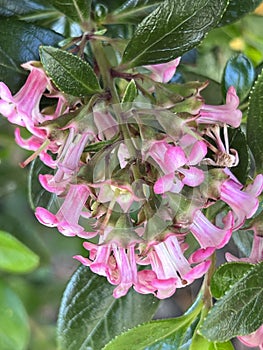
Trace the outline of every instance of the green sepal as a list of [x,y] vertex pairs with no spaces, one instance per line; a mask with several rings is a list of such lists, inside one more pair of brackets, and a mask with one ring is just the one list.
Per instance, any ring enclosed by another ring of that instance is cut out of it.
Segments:
[[132,103],[135,99],[138,93],[138,91],[134,80],[132,79],[129,83],[126,88],[123,96],[122,99],[121,103],[123,104],[127,103],[128,104]]

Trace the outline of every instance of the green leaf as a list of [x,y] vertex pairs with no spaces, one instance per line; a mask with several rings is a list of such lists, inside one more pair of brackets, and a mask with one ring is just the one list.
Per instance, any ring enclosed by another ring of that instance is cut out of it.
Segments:
[[34,25],[16,20],[12,18],[0,18],[0,72],[1,80],[5,82],[11,90],[12,92],[16,92],[20,88],[26,77],[27,72],[20,67],[21,64],[30,60],[38,60],[39,58],[38,50],[40,45],[54,45],[62,39],[62,36],[48,29],[41,28]]
[[238,151],[239,161],[238,165],[232,168],[231,169],[231,170],[241,183],[246,184],[246,183],[250,169],[250,153],[245,134],[244,133],[240,128],[234,128],[236,129],[229,128],[228,131],[230,149],[232,148]]
[[263,263],[259,263],[250,269],[246,275],[233,285],[225,295],[225,296],[221,298],[209,312],[200,330],[203,336],[204,336],[211,341],[216,341],[221,342],[226,341],[236,336],[250,334],[259,328],[263,322],[263,291],[262,287],[263,283]]
[[63,50],[52,47],[42,46],[40,49],[40,53],[41,61],[47,73],[57,87],[57,88],[66,93],[75,96],[87,95],[95,93],[100,91],[100,87],[97,78],[90,65],[76,56]]
[[245,15],[251,12],[256,9],[256,7],[263,1],[261,0],[242,0],[242,2],[238,0],[230,0],[227,8],[219,24],[219,26],[221,26],[226,25],[238,20],[239,19]]
[[58,324],[58,343],[60,349],[80,349],[85,349],[96,350],[100,349],[115,336],[128,329],[133,327],[142,322],[150,320],[155,312],[158,305],[158,301],[153,295],[141,295],[132,290],[124,297],[115,300],[112,295],[114,286],[110,285],[106,278],[94,274],[86,267],[82,265],[75,273],[71,279],[64,293],[59,313]]
[[157,350],[162,349],[164,344],[165,349],[175,349],[175,343],[177,345],[183,340],[183,336],[189,327],[194,321],[199,314],[202,308],[202,303],[198,298],[189,310],[182,316],[177,318],[153,321],[140,325],[122,334],[114,339],[103,348],[103,350],[115,350],[119,349],[126,350]]
[[36,268],[39,263],[39,257],[22,243],[15,238],[15,237],[8,233],[4,231],[0,231],[0,270],[7,272],[18,273],[23,273],[30,272]]
[[257,173],[261,173],[263,170],[263,151],[262,153],[263,145],[263,136],[262,138],[263,132],[263,70],[254,85],[254,86],[250,94],[250,98],[248,111],[247,124],[247,141],[255,159]]
[[222,343],[211,342],[209,341],[205,338],[198,334],[195,334],[195,335],[192,340],[189,350],[235,350],[231,342],[230,341]]
[[215,26],[221,17],[227,4],[227,0],[210,1],[206,0],[202,0],[197,2],[190,0],[167,0],[162,2],[160,6],[141,22],[137,28],[134,35],[128,44],[123,55],[123,63],[130,67],[167,62],[181,55],[199,44],[207,32]]
[[123,4],[112,13],[110,15],[110,22],[113,23],[133,23],[137,24],[138,23],[145,17],[151,13],[161,2],[160,0],[141,0],[143,1],[135,0],[126,0]]
[[90,8],[92,0],[65,0],[67,1],[61,0],[50,0],[50,2],[53,6],[75,22],[82,24],[86,22],[90,17]]
[[9,17],[10,16],[16,16],[31,13],[31,12],[47,10],[49,8],[48,1],[42,0],[11,0],[13,1],[7,0],[1,0],[0,7],[0,15]]
[[26,350],[29,339],[30,332],[27,314],[21,301],[15,293],[2,281],[0,281],[0,349],[3,350]]
[[49,210],[56,197],[56,195],[52,193],[46,191],[41,185],[38,179],[39,175],[49,174],[53,174],[54,170],[52,168],[48,167],[37,157],[31,164],[28,180],[28,190],[29,202],[32,210],[35,210],[37,206],[43,207]]
[[138,93],[136,85],[134,80],[131,80],[127,86],[122,99],[122,104],[128,103],[128,104],[133,102],[136,97]]
[[255,70],[253,65],[249,58],[243,54],[239,54],[231,58],[230,58],[226,64],[223,75],[222,83],[223,95],[225,96],[229,87],[234,86],[241,102],[247,97],[251,89],[254,82],[255,76]]
[[211,283],[211,292],[214,297],[218,299],[224,296],[226,292],[248,272],[254,265],[248,263],[240,262],[230,262],[232,263],[227,263],[220,266],[215,272],[212,278]]

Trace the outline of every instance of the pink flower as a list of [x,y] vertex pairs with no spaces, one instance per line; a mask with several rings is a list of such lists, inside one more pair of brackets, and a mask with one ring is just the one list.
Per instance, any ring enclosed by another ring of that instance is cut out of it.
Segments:
[[107,180],[97,183],[90,184],[90,187],[96,188],[100,189],[96,200],[100,203],[107,203],[116,201],[124,212],[128,212],[131,206],[135,201],[138,202],[142,201],[145,198],[140,198],[135,194],[133,189],[131,185],[127,184],[119,184],[111,180]]
[[257,209],[259,204],[258,197],[261,193],[263,189],[263,174],[258,174],[253,183],[248,186],[244,190],[242,184],[233,176],[229,179],[223,182],[220,188],[220,199],[229,205],[232,209],[234,213],[235,217],[235,221],[234,228],[237,229],[241,227],[244,223],[245,219],[250,218],[254,215]]
[[116,298],[126,295],[131,286],[137,283],[137,268],[135,254],[135,244],[131,244],[126,248],[121,247],[119,244],[113,242],[106,244],[96,245],[88,242],[84,242],[83,247],[91,252],[89,259],[78,255],[73,257],[78,260],[83,264],[90,267],[91,270],[99,275],[106,276],[110,283],[118,286],[114,289],[113,296]]
[[236,128],[240,125],[242,117],[242,112],[238,109],[239,103],[239,99],[233,86],[231,86],[227,92],[226,101],[225,105],[216,106],[203,104],[202,108],[200,110],[199,115],[196,120],[197,123],[202,124],[223,124],[225,123],[232,126]]
[[259,329],[251,334],[243,336],[238,336],[237,338],[244,344],[249,347],[256,347],[258,346],[260,350],[263,350],[263,324]]
[[193,145],[187,157],[184,150],[179,146],[173,146],[164,142],[158,142],[152,145],[150,149],[149,154],[161,168],[165,175],[159,178],[154,185],[154,193],[161,194],[170,191],[170,192],[179,193],[182,189],[184,185],[195,187],[201,184],[204,180],[204,174],[202,170],[192,166],[199,163],[203,158],[207,150],[205,143],[202,141],[196,141]]
[[119,128],[118,129],[118,124],[116,120],[114,119],[110,113],[106,111],[94,110],[93,113],[94,118],[94,122],[98,130],[98,139],[101,140],[108,140],[114,137],[117,133]]
[[[191,283],[195,280],[203,276],[210,266],[210,261],[203,262],[196,266],[192,267],[186,258],[184,257],[182,248],[179,243],[177,237],[174,235],[169,235],[163,242],[152,244],[147,255],[147,260],[150,264],[153,272],[146,272],[152,270],[143,270],[138,273],[139,281],[135,286],[135,290],[146,293],[151,293],[155,291],[157,297],[161,299],[169,297],[174,294],[176,288],[181,288]],[[146,283],[144,282],[142,277],[146,278]],[[141,263],[146,264],[143,260]],[[138,261],[139,265],[140,261]]]
[[86,202],[90,194],[90,191],[86,185],[80,184],[75,185],[71,184],[69,188],[68,192],[60,208],[56,214],[52,213],[46,209],[41,207],[37,207],[35,214],[40,223],[46,226],[51,227],[57,227],[62,234],[66,236],[77,236],[85,238],[90,238],[95,236],[98,232],[85,232],[84,228],[78,223]]
[[189,228],[192,233],[200,245],[201,248],[196,250],[190,257],[190,261],[195,263],[201,261],[205,259],[209,256],[217,249],[219,249],[226,245],[231,237],[233,229],[233,215],[231,211],[223,218],[224,228],[220,228],[212,224],[200,210],[197,210],[194,216],[193,222]]
[[150,76],[153,80],[157,82],[166,83],[171,80],[174,75],[176,71],[176,69],[180,62],[181,57],[179,57],[167,63],[163,63],[154,65],[149,65],[144,67],[148,69],[153,73]]
[[38,62],[31,61],[22,65],[23,68],[30,70],[30,73],[24,85],[17,94],[13,96],[7,86],[2,82],[0,82],[0,113],[8,119],[12,123],[25,127],[35,135],[42,136],[45,132],[35,127],[45,120],[39,110],[39,104],[42,96],[47,87],[49,81],[43,69],[40,67]]

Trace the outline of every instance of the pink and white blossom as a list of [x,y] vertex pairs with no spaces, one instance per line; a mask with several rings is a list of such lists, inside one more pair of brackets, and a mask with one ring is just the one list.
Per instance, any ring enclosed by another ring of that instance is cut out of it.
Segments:
[[[195,280],[203,276],[210,266],[210,261],[201,262],[201,263],[193,267],[191,265],[184,255],[181,247],[176,236],[174,235],[169,235],[163,242],[152,244],[147,255],[147,260],[149,263],[153,272],[145,272],[140,271],[138,275],[142,274],[147,279],[147,283],[142,283],[142,278],[139,278],[140,283],[134,286],[136,290],[147,292],[147,284],[148,284],[148,293],[151,293],[153,289],[157,297],[161,299],[169,297],[174,294],[177,288],[181,288],[191,283]],[[141,261],[144,265],[145,262]]]
[[193,145],[191,150],[188,156],[186,155],[184,150],[179,146],[173,146],[163,141],[162,142],[158,142],[152,145],[148,153],[155,161],[164,173],[154,184],[154,189],[155,193],[160,194],[170,191],[170,192],[179,193],[182,189],[184,185],[195,187],[201,184],[204,180],[204,171],[194,166],[200,162],[206,153],[207,150],[206,145],[203,141],[196,141]]
[[85,232],[84,228],[79,224],[79,220],[83,210],[86,202],[90,194],[90,190],[86,185],[82,184],[71,184],[69,188],[68,192],[61,206],[56,214],[54,214],[42,207],[37,207],[35,214],[40,223],[46,226],[51,227],[56,227],[63,235],[68,236],[77,236],[85,238],[90,238],[95,236],[98,232]]
[[188,227],[198,242],[201,248],[197,249],[191,256],[190,259],[191,262],[197,262],[202,261],[208,257],[217,249],[224,247],[228,242],[231,237],[233,230],[233,226],[234,222],[233,215],[231,211],[224,217],[223,221],[224,227],[222,228],[216,226],[210,222],[201,210],[197,210],[194,216],[193,223]]
[[150,76],[152,80],[156,81],[157,82],[166,83],[171,80],[174,75],[176,71],[176,69],[180,62],[181,58],[181,57],[176,58],[176,59],[166,63],[157,64],[153,65],[148,65],[144,67],[148,69],[152,72]]
[[242,184],[236,179],[232,175],[232,178],[226,180],[221,184],[220,189],[220,199],[229,205],[234,212],[235,220],[234,228],[236,229],[240,228],[243,224],[245,220],[251,218],[255,213],[258,207],[259,203],[258,197],[261,193],[263,189],[263,174],[258,174],[254,181],[254,182],[245,188],[243,188]]
[[211,105],[203,104],[196,119],[197,124],[227,124],[235,128],[239,127],[241,122],[242,116],[242,112],[238,109],[239,103],[239,99],[233,86],[232,86],[227,90],[226,101],[226,105]]

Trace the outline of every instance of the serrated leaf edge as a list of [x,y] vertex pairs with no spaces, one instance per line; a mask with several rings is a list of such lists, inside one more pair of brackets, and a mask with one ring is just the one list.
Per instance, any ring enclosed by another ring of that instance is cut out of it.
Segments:
[[[250,264],[254,266],[246,273],[245,273],[241,279],[232,285],[228,286],[230,287],[225,293],[219,300],[220,300],[224,297],[229,293],[231,292],[231,290],[233,287],[234,286],[246,277],[258,264]],[[206,316],[207,317],[204,317],[203,321],[198,330],[200,334],[201,335],[208,340],[212,342],[216,342],[210,338],[205,336],[202,332],[203,324],[206,320],[209,315],[216,306],[216,303],[209,311]],[[229,340],[225,340],[221,342],[218,341],[218,343],[223,343]],[[238,334],[235,336],[241,336],[244,334]]]
[[[229,291],[231,288],[248,274],[254,266],[256,264],[250,263],[245,263],[246,265],[250,265],[251,267],[251,269],[250,269],[244,273],[242,275],[239,280],[234,283],[235,284],[230,284],[228,287],[228,288],[222,296],[218,298],[213,295],[217,300],[219,300],[225,296]],[[229,263],[225,262],[227,263],[225,263],[221,265],[220,266],[217,271],[218,271],[225,266],[229,265],[230,264],[231,264],[231,262]],[[233,262],[235,264],[239,264],[237,263],[244,264],[244,262],[243,262]]]
[[[56,48],[52,46],[46,46],[42,45],[39,47],[40,59],[42,64],[45,71],[52,81],[57,88],[63,93],[65,93],[66,92],[62,90],[52,78],[50,73],[43,63],[41,57],[41,50],[42,52],[44,48],[49,48],[59,50],[63,52],[67,55],[73,57],[79,61],[82,63],[80,64],[86,65],[88,69],[92,71],[94,75],[94,77],[97,81],[98,89],[97,93],[101,91],[100,85],[95,74],[94,73],[92,68],[87,62],[83,60],[79,57],[67,51]],[[93,93],[97,91],[91,91],[91,90],[88,86],[84,85],[87,87],[87,90],[90,90],[90,93]],[[75,76],[72,75],[72,76],[75,80]]]

